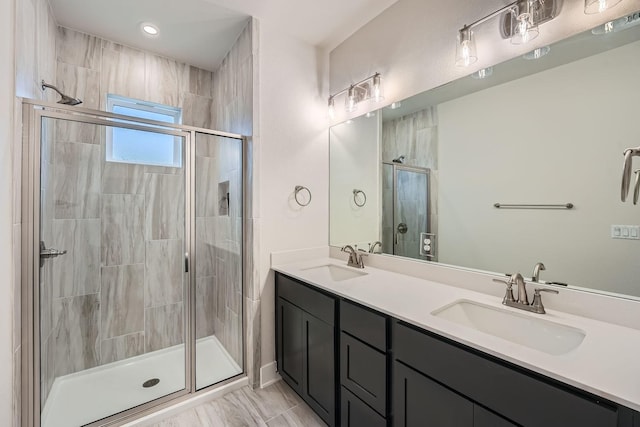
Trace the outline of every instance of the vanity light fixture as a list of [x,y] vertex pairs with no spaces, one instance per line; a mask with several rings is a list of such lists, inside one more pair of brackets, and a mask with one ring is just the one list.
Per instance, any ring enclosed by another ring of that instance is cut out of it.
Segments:
[[511,43],[516,45],[525,44],[534,39],[539,35],[538,25],[533,18],[533,6],[534,0],[526,0],[520,5],[516,5],[511,12],[513,15],[511,22],[512,22]]
[[383,100],[384,100],[383,91],[381,80],[381,77],[379,73],[376,73],[373,77],[373,97],[374,101],[379,102]]
[[466,67],[477,61],[478,57],[474,39],[473,28],[504,13],[503,21],[501,25],[501,33],[504,38],[510,38],[512,44],[524,44],[536,38],[539,34],[538,25],[554,18],[557,10],[556,0],[517,0],[460,29],[457,36],[456,61],[457,66]]
[[592,14],[601,13],[613,7],[623,0],[585,0],[585,5],[584,10],[585,14]]
[[353,112],[357,109],[357,105],[356,92],[355,88],[353,85],[348,89],[347,96],[345,103],[345,110],[348,112]]
[[328,100],[328,113],[330,118],[333,119],[335,118],[335,100],[333,96],[330,96]]
[[477,62],[477,55],[474,37],[470,27],[465,27],[459,31],[456,55],[456,65],[465,67]]
[[381,73],[376,73],[338,92],[330,95],[328,99],[328,108],[330,118],[335,118],[335,98],[346,93],[345,104],[345,111],[350,113],[356,111],[358,104],[362,101],[369,99],[379,102],[384,99],[381,77]]
[[141,23],[141,28],[145,35],[152,36],[157,36],[159,33],[159,29],[154,25],[150,23],[143,23],[142,25]]

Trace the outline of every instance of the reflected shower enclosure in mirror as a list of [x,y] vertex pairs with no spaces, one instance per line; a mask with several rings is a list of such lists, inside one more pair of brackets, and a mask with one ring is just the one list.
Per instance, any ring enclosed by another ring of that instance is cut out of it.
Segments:
[[[540,280],[636,297],[640,296],[640,261],[640,239],[633,232],[640,223],[640,206],[619,201],[624,149],[639,145],[640,135],[633,131],[640,105],[636,87],[640,70],[640,25],[620,25],[611,33],[598,28],[552,45],[548,54],[519,57],[493,67],[493,73],[481,79],[468,76],[402,101],[400,109],[385,108],[330,128],[330,245],[356,244],[364,250],[379,240],[384,253],[502,274],[518,271],[529,277],[535,264],[541,261],[547,266]],[[495,208],[495,203],[528,205],[573,204],[573,209]],[[368,202],[363,208],[355,206],[349,192],[356,187],[367,192]],[[401,178],[401,170],[415,171]]]

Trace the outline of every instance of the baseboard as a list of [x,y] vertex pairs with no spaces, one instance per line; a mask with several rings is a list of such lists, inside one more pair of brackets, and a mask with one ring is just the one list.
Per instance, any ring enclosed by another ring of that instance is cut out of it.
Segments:
[[265,365],[260,368],[260,387],[264,388],[280,380],[281,378],[277,371],[277,365],[275,361],[272,362]]
[[168,418],[172,417],[204,403],[205,403],[248,385],[248,379],[246,376],[231,382],[207,392],[198,395],[194,397],[180,402],[176,404],[162,409],[128,423],[122,425],[121,427],[139,427],[150,426]]

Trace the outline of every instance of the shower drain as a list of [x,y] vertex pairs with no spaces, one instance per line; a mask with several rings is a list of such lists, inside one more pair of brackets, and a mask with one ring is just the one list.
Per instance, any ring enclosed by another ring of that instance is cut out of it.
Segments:
[[142,385],[145,388],[149,388],[157,385],[160,381],[158,378],[152,378],[154,379],[150,379],[144,382]]

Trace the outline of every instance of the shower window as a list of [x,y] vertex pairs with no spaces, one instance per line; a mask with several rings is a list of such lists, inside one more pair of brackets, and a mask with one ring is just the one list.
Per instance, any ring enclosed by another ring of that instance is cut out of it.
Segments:
[[[182,140],[170,135],[150,133],[143,138],[140,137],[140,133],[130,129],[116,127],[108,129],[106,144],[106,161],[112,162],[172,167],[182,167]],[[107,94],[107,108],[109,112],[144,119],[175,124],[181,124],[182,109],[164,105],[136,100],[115,95]]]

